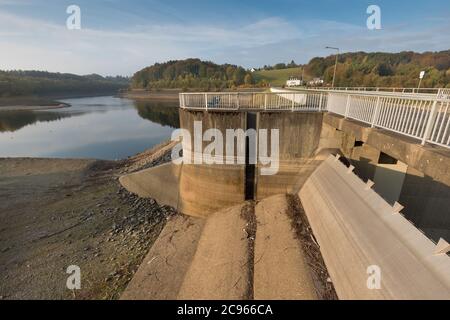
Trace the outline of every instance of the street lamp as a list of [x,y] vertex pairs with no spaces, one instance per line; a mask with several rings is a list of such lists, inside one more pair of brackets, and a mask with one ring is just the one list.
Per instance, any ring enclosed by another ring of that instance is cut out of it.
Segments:
[[419,75],[419,78],[418,91],[419,92],[421,85],[422,80],[424,77],[426,72],[425,71],[421,71]]
[[336,59],[335,63],[333,79],[332,84],[333,89],[334,87],[336,74],[338,59],[339,54],[340,50],[339,48],[327,46],[326,49],[328,49],[337,50]]

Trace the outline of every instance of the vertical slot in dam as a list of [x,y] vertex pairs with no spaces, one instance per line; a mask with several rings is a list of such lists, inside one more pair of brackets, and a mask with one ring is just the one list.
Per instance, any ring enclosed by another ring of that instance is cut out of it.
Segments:
[[[256,176],[256,167],[255,162],[251,163],[250,158],[250,150],[256,150],[256,139],[252,139],[252,141],[248,135],[246,136],[245,157],[245,200],[255,200]],[[253,129],[256,135],[257,114],[248,112],[246,115],[246,129],[248,130]],[[256,155],[256,151],[254,154]]]

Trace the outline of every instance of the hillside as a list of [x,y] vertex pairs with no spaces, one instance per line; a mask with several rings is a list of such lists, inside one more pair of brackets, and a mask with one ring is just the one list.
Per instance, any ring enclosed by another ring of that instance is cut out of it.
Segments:
[[[357,52],[340,54],[336,75],[336,86],[398,87],[416,87],[419,81],[418,76],[421,70],[426,70],[426,75],[422,82],[422,87],[450,87],[450,51],[417,53],[411,52],[389,53],[378,52],[374,53]],[[285,64],[278,64],[274,66],[267,66],[253,73],[255,82],[262,83],[268,83],[273,86],[283,86],[288,78],[292,76],[300,78],[304,67],[304,79],[309,80],[315,77],[323,78],[329,86],[332,81],[336,55],[313,58],[307,65],[282,69],[278,67]]]
[[85,95],[110,94],[116,93],[121,89],[128,87],[129,83],[128,78],[120,77],[104,77],[95,74],[82,76],[71,74],[43,72],[44,71],[0,71],[0,98],[30,97],[30,96],[58,98],[65,97]]
[[291,77],[296,77],[300,79],[302,74],[302,67],[297,67],[295,68],[278,69],[270,70],[264,70],[264,69],[256,71],[253,74],[255,81],[261,83],[269,83],[274,86],[280,86],[285,85],[287,79]]
[[176,88],[205,90],[218,90],[228,88],[232,88],[245,85],[250,86],[255,83],[250,72],[239,66],[227,64],[220,65],[210,62],[197,59],[187,59],[185,60],[178,60],[170,61],[161,64],[157,63],[153,65],[136,72],[132,78],[131,85],[131,89],[149,89]]
[[[341,54],[339,60],[336,76],[336,86],[362,86],[385,87],[416,87],[419,81],[418,77],[421,70],[426,70],[426,75],[422,82],[422,87],[450,87],[450,50],[449,51],[417,53],[413,52],[385,53],[378,52],[374,53],[357,52]],[[315,77],[322,77],[328,84],[332,82],[333,73],[336,55],[332,55],[324,58],[313,58],[305,67],[305,73]]]

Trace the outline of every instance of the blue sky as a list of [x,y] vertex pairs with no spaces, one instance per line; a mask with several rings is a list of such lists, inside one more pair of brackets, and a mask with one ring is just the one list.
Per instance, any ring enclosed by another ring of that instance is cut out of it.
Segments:
[[[205,0],[180,1],[138,0],[121,1],[117,0],[0,0],[0,69],[34,69],[83,74],[96,73],[107,75],[130,75],[147,65],[168,60],[195,57],[220,63],[230,63],[242,65],[248,68],[294,60],[298,63],[305,63],[315,56],[324,56],[332,53],[324,49],[325,46],[338,46],[344,51],[377,51],[396,52],[404,50],[427,51],[450,50],[450,0],[411,1],[363,0],[286,0],[282,1],[254,0],[229,1]],[[82,30],[70,30],[66,29],[67,5],[76,4],[81,8]],[[369,5],[378,5],[381,9],[382,30],[370,30],[365,26],[368,15],[365,11]]]

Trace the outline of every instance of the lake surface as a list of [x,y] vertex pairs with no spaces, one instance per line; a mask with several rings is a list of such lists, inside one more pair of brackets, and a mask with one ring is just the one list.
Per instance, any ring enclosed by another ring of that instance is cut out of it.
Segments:
[[169,139],[173,130],[179,127],[178,108],[178,102],[144,102],[112,97],[90,97],[73,99],[60,100],[72,106],[68,108],[40,111],[6,111],[0,112],[0,157],[44,157],[67,158],[92,158],[113,160],[122,159],[143,151]]

